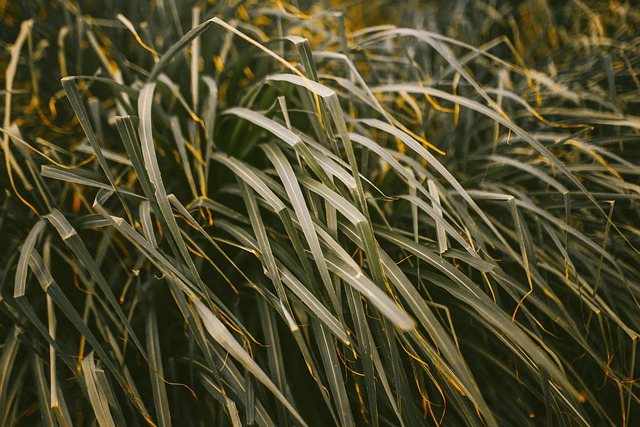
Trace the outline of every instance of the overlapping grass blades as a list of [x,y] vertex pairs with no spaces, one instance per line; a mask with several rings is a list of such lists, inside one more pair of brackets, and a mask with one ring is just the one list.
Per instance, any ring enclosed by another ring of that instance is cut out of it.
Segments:
[[201,425],[477,425],[633,425],[640,420],[637,348],[640,330],[639,129],[637,32],[640,14],[623,2],[597,2],[591,10],[578,1],[559,5],[544,1],[537,16],[527,10],[534,2],[449,2],[435,11],[429,2],[408,2],[401,25],[362,26],[374,16],[351,4],[343,15],[312,6],[308,16],[290,3],[160,1],[147,11],[134,5],[94,10],[89,2],[53,2],[35,16],[29,1],[18,1],[17,25],[4,58],[3,193],[0,202],[0,235],[7,243],[0,254],[0,425]]

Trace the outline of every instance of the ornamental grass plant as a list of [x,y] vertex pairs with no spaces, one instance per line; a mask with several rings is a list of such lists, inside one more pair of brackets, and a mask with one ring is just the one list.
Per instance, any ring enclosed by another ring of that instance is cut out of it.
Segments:
[[640,424],[640,366],[637,346],[640,334],[640,11],[633,1],[458,0],[449,2],[189,0],[16,0],[0,2],[1,65],[0,270],[0,426],[424,426],[631,426]]

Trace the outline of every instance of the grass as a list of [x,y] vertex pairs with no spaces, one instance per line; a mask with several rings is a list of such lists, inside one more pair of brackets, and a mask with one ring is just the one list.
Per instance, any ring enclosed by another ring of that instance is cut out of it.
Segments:
[[2,151],[0,231],[0,425],[258,425],[262,426],[449,425],[635,425],[640,418],[637,346],[640,328],[639,129],[640,13],[626,1],[454,1],[443,5],[414,1],[398,7],[386,2],[283,2],[166,0],[146,3],[2,1]]

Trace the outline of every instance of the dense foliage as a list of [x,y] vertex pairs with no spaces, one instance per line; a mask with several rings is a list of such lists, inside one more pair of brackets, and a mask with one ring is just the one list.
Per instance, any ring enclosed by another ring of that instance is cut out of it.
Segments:
[[2,148],[0,214],[0,425],[179,425],[342,425],[472,425],[476,426],[637,425],[640,421],[640,368],[636,352],[640,330],[640,11],[632,1],[423,1],[295,2],[159,0],[151,1],[1,0]]

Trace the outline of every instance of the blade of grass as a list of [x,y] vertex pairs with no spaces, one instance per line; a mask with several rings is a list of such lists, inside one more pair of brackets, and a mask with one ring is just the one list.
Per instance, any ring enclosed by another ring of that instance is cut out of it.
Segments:
[[82,360],[82,370],[90,402],[100,427],[115,427],[116,425],[108,407],[106,394],[105,390],[101,387],[96,376],[96,372],[97,370],[93,355],[93,351]]
[[127,213],[128,218],[131,218],[131,214],[118,189],[115,178],[112,171],[107,162],[97,137],[94,131],[84,105],[82,101],[80,91],[74,77],[66,77],[62,79],[62,85],[74,111],[83,129],[103,171],[108,179],[109,183],[114,190],[120,202]]
[[197,300],[192,301],[206,329],[214,340],[224,348],[233,357],[239,362],[281,402],[281,403],[301,425],[307,426],[307,424],[296,410],[259,366],[235,339],[220,320],[201,302]]
[[164,427],[169,427],[172,425],[171,416],[164,377],[164,369],[162,363],[162,356],[160,344],[160,336],[157,323],[157,317],[155,309],[151,307],[147,316],[146,332],[147,342],[147,349],[150,358],[149,371],[151,379],[155,408],[159,426]]

